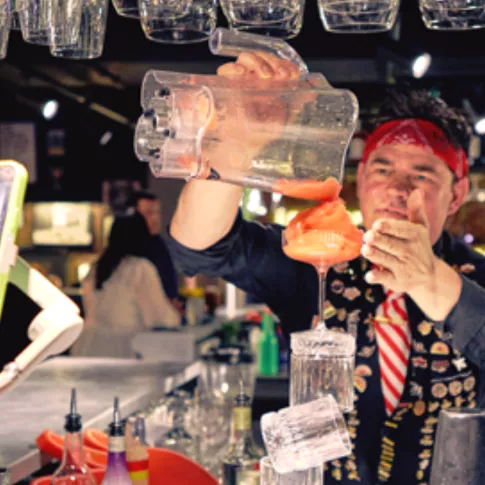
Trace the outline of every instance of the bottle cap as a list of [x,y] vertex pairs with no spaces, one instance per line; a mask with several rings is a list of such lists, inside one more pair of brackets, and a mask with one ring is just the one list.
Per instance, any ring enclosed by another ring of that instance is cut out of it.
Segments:
[[124,436],[124,428],[123,424],[121,420],[119,408],[119,400],[116,396],[114,399],[113,420],[109,428],[109,432],[110,436]]
[[82,428],[82,419],[81,415],[77,413],[77,408],[76,389],[73,388],[71,391],[70,413],[65,416],[65,425],[64,427],[66,432],[72,433],[79,432]]

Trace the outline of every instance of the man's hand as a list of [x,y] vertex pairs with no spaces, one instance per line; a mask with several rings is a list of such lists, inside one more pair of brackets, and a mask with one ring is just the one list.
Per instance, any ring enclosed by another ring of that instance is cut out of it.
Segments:
[[452,268],[434,255],[428,232],[428,223],[423,206],[422,194],[416,189],[410,195],[408,201],[408,221],[404,221],[389,219],[381,219],[375,222],[373,226],[364,236],[364,243],[361,254],[377,266],[366,274],[366,280],[372,284],[380,284],[393,291],[407,293],[431,320],[444,320],[458,300],[461,290],[461,279]]

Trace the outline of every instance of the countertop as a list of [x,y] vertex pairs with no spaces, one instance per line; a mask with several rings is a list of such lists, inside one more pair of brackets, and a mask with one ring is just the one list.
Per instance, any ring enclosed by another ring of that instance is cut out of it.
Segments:
[[46,428],[59,433],[63,432],[64,418],[69,409],[70,391],[74,386],[77,390],[78,410],[82,415],[84,427],[104,428],[111,422],[113,398],[119,396],[122,417],[142,409],[148,407],[154,400],[197,377],[200,371],[200,365],[197,361],[189,365],[149,363],[137,360],[59,357],[45,362],[17,387],[0,398],[0,465],[11,469],[11,482],[14,483],[32,474],[47,463],[48,459],[39,452],[35,443],[36,437]]

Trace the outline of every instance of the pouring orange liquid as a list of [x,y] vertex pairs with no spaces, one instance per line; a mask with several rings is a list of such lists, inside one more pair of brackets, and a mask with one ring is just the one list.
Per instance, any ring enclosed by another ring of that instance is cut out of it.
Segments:
[[291,221],[283,233],[283,250],[288,257],[313,265],[318,273],[319,281],[319,322],[317,328],[325,329],[324,306],[326,295],[326,276],[329,268],[334,265],[354,259],[359,256],[361,250],[363,234],[352,222],[350,216],[347,212],[343,200],[338,197],[342,187],[335,178],[330,178],[323,182],[296,182],[286,181],[278,186],[284,195],[295,194],[304,194],[306,199],[322,201],[318,205],[301,212]]
[[304,190],[305,198],[322,201],[318,205],[300,212],[289,224],[285,231],[283,249],[286,255],[294,259],[311,264],[316,267],[327,267],[356,258],[360,253],[362,242],[362,232],[353,224],[342,199],[338,197],[341,187],[337,180],[332,177],[323,182],[286,182],[284,189],[289,188],[284,192],[296,194]]

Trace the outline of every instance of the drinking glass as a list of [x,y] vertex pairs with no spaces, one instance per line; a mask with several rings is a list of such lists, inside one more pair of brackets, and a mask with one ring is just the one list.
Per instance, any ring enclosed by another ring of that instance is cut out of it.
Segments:
[[30,43],[38,45],[49,45],[50,39],[50,22],[53,16],[53,0],[23,0],[22,4],[22,8],[19,12],[20,23],[22,36],[24,41]]
[[221,0],[221,7],[230,27],[237,30],[289,39],[295,37],[300,31],[302,27],[305,4],[305,0]]
[[65,41],[61,39],[54,39],[50,47],[50,54],[56,57],[75,59],[92,59],[100,57],[103,51],[106,27],[108,8],[108,0],[78,0],[81,2],[79,35],[76,42]]
[[391,30],[395,22],[399,10],[400,0],[318,0],[318,5],[321,19],[324,26],[327,31],[337,33],[371,33],[382,32]]
[[217,21],[217,0],[139,0],[140,19],[145,36],[150,40],[163,43],[180,44],[194,43],[207,40],[215,28]]
[[307,470],[321,466],[325,462],[337,459],[351,454],[351,443],[345,421],[336,401],[330,394],[322,398],[305,403],[285,408],[277,412],[271,412],[263,415],[261,419],[261,429],[267,452],[276,471],[281,474]]
[[482,28],[485,26],[485,0],[420,0],[419,5],[423,22],[428,29],[435,30],[468,30]]
[[0,59],[4,59],[7,54],[8,43],[11,25],[10,0],[0,0]]
[[133,18],[140,19],[139,4],[138,0],[112,0],[113,5],[118,15],[129,18]]

